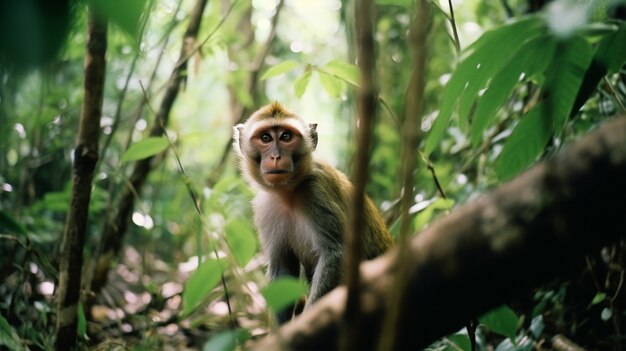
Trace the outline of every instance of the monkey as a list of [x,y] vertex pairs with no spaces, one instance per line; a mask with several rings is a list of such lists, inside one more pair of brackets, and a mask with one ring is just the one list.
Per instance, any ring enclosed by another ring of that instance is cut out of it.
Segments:
[[[252,114],[245,123],[236,125],[233,134],[233,147],[239,159],[239,166],[244,177],[251,186],[258,189],[252,203],[255,226],[259,234],[262,248],[268,260],[267,276],[270,281],[285,275],[299,277],[301,267],[309,286],[309,293],[304,306],[305,311],[320,298],[341,283],[344,251],[344,236],[347,230],[348,210],[353,193],[353,186],[345,174],[326,163],[314,158],[313,154],[318,142],[317,124],[307,124],[304,119],[278,102],[274,102],[261,108]],[[365,259],[371,259],[384,253],[392,244],[392,239],[377,208],[371,199],[365,195],[364,230],[362,237]],[[277,313],[278,322],[282,324],[292,318],[293,310],[292,306]]]

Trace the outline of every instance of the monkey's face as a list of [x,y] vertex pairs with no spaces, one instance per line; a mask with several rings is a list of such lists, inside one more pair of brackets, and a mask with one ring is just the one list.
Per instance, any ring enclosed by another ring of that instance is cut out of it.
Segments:
[[243,174],[251,184],[258,185],[268,191],[292,190],[305,179],[311,172],[313,161],[312,153],[317,146],[318,136],[316,129],[317,124],[308,124],[300,117],[294,113],[288,111],[279,103],[275,102],[258,110],[243,124],[236,125],[233,130],[233,146],[240,159],[240,164]]
[[296,130],[280,126],[266,129],[259,129],[251,138],[251,145],[257,152],[257,160],[261,177],[265,184],[274,187],[274,186],[287,185],[293,176],[296,169],[296,164],[303,145],[302,135]]

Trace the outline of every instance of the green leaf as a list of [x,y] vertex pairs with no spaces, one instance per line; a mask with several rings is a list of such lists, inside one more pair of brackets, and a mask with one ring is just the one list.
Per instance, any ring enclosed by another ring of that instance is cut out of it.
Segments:
[[234,329],[236,330],[231,330],[220,332],[212,336],[209,341],[205,343],[203,347],[203,351],[233,351],[237,348],[235,347],[243,345],[250,337],[250,333],[244,329]]
[[511,341],[515,341],[515,336],[518,325],[518,317],[515,312],[505,305],[504,305],[492,310],[479,318],[480,323],[484,325],[493,332],[508,337]]
[[[13,219],[9,214],[4,211],[0,210],[0,233],[8,233],[22,235],[26,235],[27,231],[25,227],[21,224]],[[67,201],[65,204],[67,205]]]
[[558,43],[555,57],[551,65],[546,71],[547,74],[546,79],[545,88],[550,99],[549,112],[548,116],[554,123],[554,127],[557,133],[562,129],[569,116],[581,86],[583,79],[592,59],[593,53],[593,49],[589,43],[583,38],[579,36],[575,36],[564,42]]
[[182,315],[188,315],[193,309],[197,307],[208,294],[217,284],[220,280],[223,273],[224,268],[222,260],[214,259],[209,259],[200,265],[196,271],[188,278],[185,284],[182,297],[183,301],[183,308]]
[[341,95],[342,87],[342,81],[335,77],[325,73],[319,71],[320,82],[321,80],[322,85],[328,94],[332,97],[336,98]]
[[89,4],[93,7],[98,14],[107,18],[118,26],[131,37],[136,40],[139,33],[140,22],[145,6],[145,0],[127,0],[121,1],[99,0],[89,0]]
[[310,70],[306,70],[300,77],[295,80],[294,85],[295,93],[298,98],[302,97],[310,80],[311,76],[311,72]]
[[607,34],[600,42],[594,58],[603,64],[606,68],[608,74],[616,73],[619,71],[626,61],[626,41],[626,22],[621,22],[619,25],[618,30]]
[[453,343],[455,347],[453,348],[449,348],[449,350],[457,350],[470,351],[471,349],[471,343],[469,339],[468,335],[459,333],[448,336],[447,338],[449,342]]
[[488,127],[489,123],[493,120],[497,111],[511,94],[514,87],[518,84],[522,72],[526,77],[530,77],[540,72],[545,71],[553,57],[556,44],[552,37],[547,35],[543,35],[530,40],[525,43],[511,59],[507,65],[503,67],[493,78],[490,82],[488,88],[483,95],[478,98],[475,112],[471,127],[471,138],[472,144],[475,148],[482,140],[484,130]]
[[250,225],[246,220],[238,219],[227,224],[225,229],[228,243],[231,250],[235,258],[240,266],[243,267],[247,264],[257,251],[257,242],[256,237]]
[[303,282],[296,278],[284,277],[274,280],[263,289],[262,288],[262,293],[269,307],[272,311],[277,312],[298,301],[302,296],[306,294],[308,289]]
[[27,350],[22,344],[20,338],[15,330],[1,314],[0,317],[0,345],[5,346],[10,350],[16,351]]
[[425,155],[428,156],[438,144],[448,126],[454,108],[459,104],[459,115],[461,119],[465,119],[478,93],[500,68],[506,65],[513,55],[525,42],[541,34],[543,27],[543,22],[541,18],[536,16],[529,16],[487,32],[471,45],[465,53],[465,58],[458,64],[444,90],[439,114],[426,138]]
[[435,210],[447,210],[452,208],[454,204],[454,200],[448,199],[438,198],[417,214],[413,222],[413,230],[416,231],[420,230],[425,225],[431,221],[433,217]]
[[335,76],[352,85],[358,88],[360,77],[360,72],[358,67],[345,61],[341,60],[334,60],[327,63],[327,64],[321,68],[325,72]]
[[[500,29],[494,35],[489,37],[491,43],[482,43],[476,46],[472,55],[476,61],[474,66],[467,67],[473,71],[471,78],[467,80],[465,90],[459,102],[459,116],[461,120],[466,119],[472,106],[480,91],[490,79],[496,76],[502,67],[511,67],[515,56],[526,42],[541,34],[541,22],[533,17],[531,17],[526,21],[515,22],[510,25],[506,25]],[[494,52],[499,54],[494,56]],[[469,64],[473,63],[472,59]]]
[[142,159],[156,155],[165,150],[168,146],[168,141],[163,137],[148,137],[134,144],[123,154],[121,158],[122,162],[133,161]]
[[538,315],[531,320],[531,324],[530,325],[529,330],[533,336],[538,341],[545,328],[545,326],[542,315]]
[[607,34],[598,42],[598,47],[592,60],[587,70],[572,110],[577,111],[595,91],[598,84],[605,75],[616,73],[622,66],[626,60],[626,45],[622,45],[626,40],[626,23],[621,23],[617,30]]
[[545,104],[542,103],[537,105],[520,120],[509,137],[505,142],[502,152],[495,163],[495,170],[497,175],[500,180],[506,180],[517,174],[531,164],[541,153],[548,141],[553,131],[553,125],[549,116],[545,115],[546,111]]
[[263,80],[278,76],[294,69],[299,66],[298,62],[292,60],[288,60],[280,63],[271,67],[262,75],[260,79]]
[[599,292],[594,297],[591,303],[591,305],[595,305],[600,303],[604,301],[605,300],[607,296],[605,293]]
[[78,312],[77,334],[81,337],[85,339],[88,339],[87,332],[87,323],[83,305],[84,304],[80,303],[79,302],[77,314]]

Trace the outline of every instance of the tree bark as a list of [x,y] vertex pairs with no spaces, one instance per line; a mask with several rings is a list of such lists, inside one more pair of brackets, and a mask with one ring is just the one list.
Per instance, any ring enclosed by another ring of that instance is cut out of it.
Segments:
[[[130,187],[125,187],[120,198],[117,212],[112,220],[106,221],[102,236],[103,247],[95,268],[94,277],[91,284],[91,290],[96,296],[105,284],[107,279],[109,269],[112,261],[118,254],[133,210],[136,197],[141,191],[155,160],[159,158],[158,155],[137,161],[130,177]],[[188,61],[194,49],[204,10],[208,0],[198,0],[195,5],[187,28],[184,34],[178,62],[172,72],[154,122],[149,133],[150,137],[162,136],[168,123],[171,110],[186,76]]]
[[107,46],[106,23],[95,16],[90,7],[88,23],[88,38],[85,59],[84,97],[82,105],[80,124],[74,155],[73,184],[70,205],[63,234],[60,254],[60,258],[55,349],[60,350],[68,350],[76,347],[78,305],[80,300],[81,274],[83,261],[83,253],[94,169],[98,159],[98,147],[105,75],[105,55]]
[[[402,261],[408,265],[408,278],[398,325],[396,344],[399,349],[419,349],[448,334],[459,330],[465,322],[517,296],[542,283],[567,275],[584,263],[584,255],[626,236],[626,204],[620,197],[626,193],[626,118],[622,117],[606,123],[550,160],[544,161],[496,190],[440,219],[410,241],[410,259]],[[335,350],[337,346],[346,293],[345,287],[339,287],[331,292],[311,309],[280,329],[278,333],[249,344],[249,350]],[[361,284],[361,339],[354,349],[371,350],[376,347],[388,298],[394,295],[394,277],[398,270],[396,249],[384,256],[361,266],[363,277]],[[608,200],[620,196],[615,204]]]

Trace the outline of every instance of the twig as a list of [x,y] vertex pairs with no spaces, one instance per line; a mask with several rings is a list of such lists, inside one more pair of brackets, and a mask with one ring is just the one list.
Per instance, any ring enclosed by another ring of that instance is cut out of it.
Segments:
[[552,346],[555,350],[560,351],[584,351],[584,349],[578,345],[561,334],[556,334],[552,339]]
[[610,91],[612,92],[614,99],[616,102],[620,107],[623,113],[626,113],[626,108],[619,97],[618,93],[617,92],[606,76],[603,77],[603,78]]
[[369,0],[361,0],[355,2],[356,23],[355,28],[357,47],[358,64],[361,74],[360,88],[358,92],[357,103],[357,109],[359,126],[357,134],[357,146],[352,176],[354,185],[353,194],[350,205],[348,231],[346,237],[345,247],[346,251],[345,268],[346,285],[348,290],[342,328],[343,332],[340,339],[340,350],[353,350],[360,337],[360,313],[361,299],[359,286],[361,278],[359,268],[363,253],[363,244],[360,239],[364,226],[363,218],[365,197],[364,193],[367,181],[370,146],[373,133],[373,125],[375,120],[378,91],[376,80],[376,61],[373,29],[374,25],[373,2]]
[[448,0],[448,2],[450,13],[450,23],[453,31],[454,39],[454,44],[457,55],[457,56],[460,55],[460,50],[461,52],[460,46],[460,42],[456,26],[454,11],[451,0]]
[[394,280],[398,288],[391,296],[385,317],[381,337],[378,346],[378,350],[385,350],[398,349],[398,327],[403,315],[401,303],[404,299],[404,292],[408,279],[408,261],[409,249],[408,245],[411,223],[409,210],[412,205],[415,182],[415,172],[417,160],[415,156],[420,140],[420,128],[424,97],[428,51],[427,43],[431,20],[430,5],[426,0],[418,0],[417,4],[416,15],[412,20],[409,36],[414,65],[410,80],[405,93],[405,99],[404,118],[402,128],[402,138],[403,142],[401,170],[402,184],[400,230],[397,242],[399,252],[398,273]]

